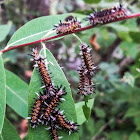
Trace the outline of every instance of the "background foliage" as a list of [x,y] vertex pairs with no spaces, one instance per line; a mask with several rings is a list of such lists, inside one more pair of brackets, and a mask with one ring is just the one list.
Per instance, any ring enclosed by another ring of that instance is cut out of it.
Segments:
[[[140,102],[140,48],[140,18],[120,22],[111,24],[84,31],[76,34],[81,38],[81,40],[89,44],[92,49],[92,55],[94,62],[98,65],[100,69],[93,80],[97,85],[97,90],[94,103],[89,121],[82,124],[86,118],[77,121],[81,124],[79,132],[80,136],[80,140],[140,140],[140,112],[139,108]],[[53,15],[74,12],[78,14],[84,14],[87,12],[91,12],[91,6],[98,10],[108,7],[111,7],[117,3],[111,0],[79,0],[75,1],[71,0],[55,1],[50,2],[46,0],[41,0],[27,1],[29,0],[15,1],[8,0],[0,2],[0,10],[1,14],[0,21],[1,22],[0,29],[0,49],[4,48],[15,31],[20,27],[32,19],[46,15]],[[29,60],[30,58],[26,55],[31,52],[28,46],[20,49],[8,52],[3,55],[5,68],[13,72],[6,71],[5,76],[7,81],[6,84],[6,91],[10,94],[9,90],[10,86],[14,92],[11,97],[18,100],[15,105],[12,99],[7,98],[6,101],[7,105],[6,110],[6,116],[16,128],[21,137],[22,137],[23,132],[26,133],[27,129],[23,130],[21,124],[23,117],[27,117],[26,111],[27,107],[27,90],[32,71],[32,65]],[[72,89],[72,95],[76,103],[76,112],[79,116],[83,116],[82,110],[79,111],[78,107],[83,105],[78,103],[83,99],[77,95],[77,88],[79,80],[77,69],[81,62],[79,54],[79,43],[73,36],[69,35],[62,39],[57,41],[53,41],[46,43],[46,45],[54,55],[60,66],[64,67],[63,70],[69,82]],[[4,121],[4,126],[0,138],[9,139],[5,137],[6,132],[15,134],[15,139],[19,139],[17,134],[12,126],[6,118]],[[133,1],[129,0],[123,3],[124,5],[128,5],[128,10],[133,13],[140,12],[140,0]],[[25,107],[22,112],[20,108],[20,103]],[[14,85],[11,83],[15,80],[17,81],[18,85]],[[93,100],[89,102],[91,108],[93,104]],[[40,48],[40,44],[38,44],[33,46]],[[47,26],[48,23],[44,23],[43,26]],[[57,20],[61,19],[59,15]],[[19,89],[25,92],[23,94]],[[11,131],[7,131],[9,127]],[[22,94],[22,96],[18,95]]]

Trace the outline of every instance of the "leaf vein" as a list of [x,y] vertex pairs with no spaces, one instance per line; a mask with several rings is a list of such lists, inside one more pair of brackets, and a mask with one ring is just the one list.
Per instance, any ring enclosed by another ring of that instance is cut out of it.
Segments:
[[27,105],[27,103],[24,99],[17,95],[15,91],[13,91],[10,87],[6,85],[6,88],[9,90],[15,95],[22,101]]

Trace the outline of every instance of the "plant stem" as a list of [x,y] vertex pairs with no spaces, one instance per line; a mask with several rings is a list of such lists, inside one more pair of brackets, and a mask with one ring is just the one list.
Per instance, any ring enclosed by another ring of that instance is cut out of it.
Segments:
[[72,35],[78,39],[76,40],[79,40],[81,44],[83,43],[81,39],[75,34],[73,33]]
[[110,125],[114,120],[114,118],[112,118],[112,119],[108,121],[105,125],[102,126],[92,138],[92,140],[96,140],[96,138],[105,128],[106,130],[106,127]]
[[48,69],[48,63],[47,59],[46,48],[45,43],[41,42],[42,48],[43,48],[44,56],[44,60],[46,67],[47,71]]
[[81,31],[87,30],[93,28],[97,26],[101,26],[109,23],[120,21],[133,18],[135,17],[139,17],[140,15],[140,13],[135,13],[137,14],[133,14],[125,17],[121,17],[113,21],[110,21],[110,22],[98,25],[91,25],[78,29],[73,31],[73,32],[62,34],[57,35],[43,39],[38,40],[36,41],[23,44],[15,46],[11,46],[10,48],[6,49],[0,51],[2,53],[4,53],[11,50],[25,46],[31,45],[34,44],[43,42],[47,41],[60,37],[74,33]]

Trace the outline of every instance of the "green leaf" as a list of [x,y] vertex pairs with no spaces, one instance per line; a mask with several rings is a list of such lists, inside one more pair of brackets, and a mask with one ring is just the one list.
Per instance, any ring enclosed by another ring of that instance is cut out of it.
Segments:
[[89,107],[86,105],[88,104],[82,106],[82,108],[86,119],[87,121],[90,117],[91,113],[90,107]]
[[4,121],[4,125],[2,130],[2,134],[0,136],[0,140],[21,140],[16,130],[13,126],[8,119],[5,118]]
[[[70,13],[68,14],[64,14],[52,16],[46,16],[40,17],[30,21],[27,23],[14,33],[14,35],[13,35],[8,43],[8,46],[13,46],[27,43],[39,40],[40,39],[49,32],[50,29],[54,29],[54,25],[59,23],[59,19],[60,20],[64,21],[66,17],[70,16],[71,15],[75,16],[73,17],[78,17],[78,18],[80,17],[81,19],[86,16],[85,15]],[[50,36],[56,35],[56,33],[55,33]],[[56,38],[59,39],[61,38]]]
[[110,140],[113,138],[113,140],[122,140],[123,138],[121,131],[112,131],[109,133],[107,133],[107,138]]
[[83,1],[89,4],[95,4],[101,2],[101,0],[85,0]]
[[21,116],[24,118],[26,118],[28,113],[28,85],[26,83],[13,73],[7,70],[6,71],[6,103]]
[[140,110],[137,108],[129,108],[125,114],[124,118],[133,117],[138,117],[140,114]]
[[129,33],[131,37],[135,43],[140,43],[140,37],[139,39],[140,35],[140,31],[138,32],[131,32]]
[[121,50],[122,49],[125,56],[129,56],[133,58],[135,58],[137,55],[139,51],[138,50],[137,44],[136,44],[132,42],[127,42],[123,41],[120,45]]
[[2,42],[6,37],[10,31],[11,27],[11,25],[0,25],[0,42]]
[[140,135],[139,137],[138,133],[134,132],[132,133],[130,134],[132,135],[130,135],[128,140],[140,140]]
[[[71,92],[68,81],[67,80],[63,72],[56,61],[52,54],[46,48],[47,60],[48,62],[52,62],[48,64],[50,74],[51,73],[52,73],[51,76],[52,76],[52,80],[55,86],[60,86],[62,83],[63,87],[66,87],[67,95],[64,96],[65,100],[66,100],[59,104],[59,108],[62,110],[64,110],[64,113],[67,119],[71,121],[77,122],[76,119],[76,114],[74,102],[72,97]],[[37,98],[37,95],[34,93],[36,92],[40,93],[39,92],[42,85],[41,86],[41,82],[37,69],[35,69],[32,76],[29,87],[28,102],[29,110],[31,109],[32,105],[35,101],[33,98]],[[50,132],[44,128],[50,127],[48,126],[41,126],[43,125],[38,126],[34,129],[29,126],[29,131],[28,133],[29,137],[30,140],[50,140],[51,138]],[[62,131],[59,131],[59,136],[63,136],[63,139],[72,140],[78,140],[78,135],[77,133],[73,133],[70,135],[68,135],[68,132],[63,131],[65,130],[60,130]],[[44,53],[43,50],[41,54],[44,56]],[[31,111],[28,112],[31,113]]]
[[131,42],[132,42],[132,38],[130,37],[129,32],[119,31],[118,34],[119,38],[124,41]]
[[120,31],[123,32],[128,32],[129,30],[129,28],[123,25],[117,24],[109,24],[105,26],[110,27],[114,29],[115,31],[120,32]]
[[[83,109],[82,106],[86,103],[83,101],[75,104],[77,116],[77,121],[79,125],[83,124],[86,120],[85,116],[84,115]],[[90,99],[87,104],[88,107],[90,107],[90,111],[92,109],[94,101],[94,99]]]
[[5,113],[6,103],[6,88],[5,90],[6,81],[4,67],[2,57],[2,55],[0,55],[0,135],[3,127]]
[[105,116],[105,112],[101,109],[96,107],[95,110],[97,116],[101,118],[104,118]]
[[85,105],[82,106],[83,111],[86,119],[88,122],[89,117],[90,119],[91,112],[90,107],[87,106],[87,105],[90,95],[86,96],[84,96]]
[[136,130],[140,131],[140,117],[136,116],[134,119],[134,122],[136,126]]

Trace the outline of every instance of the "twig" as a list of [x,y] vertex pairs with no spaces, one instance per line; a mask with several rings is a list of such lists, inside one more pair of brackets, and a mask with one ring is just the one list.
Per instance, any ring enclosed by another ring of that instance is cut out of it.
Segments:
[[81,31],[87,30],[93,28],[97,26],[101,26],[109,23],[120,21],[133,18],[135,17],[139,17],[140,15],[140,13],[135,13],[137,14],[133,14],[125,17],[120,17],[120,18],[113,21],[111,21],[107,23],[99,25],[93,25],[95,26],[91,25],[81,28],[69,33],[56,35],[51,37],[49,37],[45,39],[41,39],[36,41],[23,44],[15,46],[11,46],[10,48],[2,50],[0,52],[4,53],[11,50],[25,46],[31,45],[34,44],[43,42],[47,41],[60,37],[74,33]]
[[96,140],[96,137],[108,126],[114,121],[114,118],[113,118],[106,123],[106,124],[102,126],[92,138],[92,140]]

